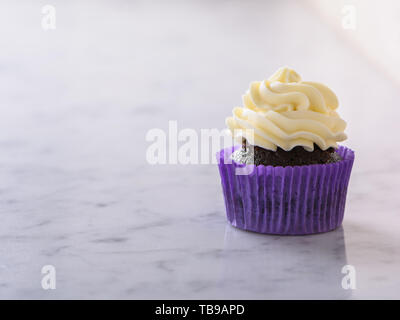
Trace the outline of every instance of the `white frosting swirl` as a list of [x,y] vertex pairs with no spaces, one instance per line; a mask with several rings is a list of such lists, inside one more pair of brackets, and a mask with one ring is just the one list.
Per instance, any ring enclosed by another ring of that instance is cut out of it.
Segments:
[[[345,140],[347,136],[344,132],[347,123],[339,117],[335,110],[338,106],[337,96],[326,86],[316,82],[302,81],[300,76],[293,70],[283,66],[267,80],[252,82],[249,89],[243,97],[244,107],[237,107],[233,109],[233,117],[226,118],[226,123],[234,136],[240,141],[244,137],[250,144],[274,151],[279,147],[287,151],[297,146],[302,146],[308,151],[313,151],[315,142],[323,151],[331,147],[337,148],[337,142]],[[244,129],[254,129],[254,135],[248,135]]]

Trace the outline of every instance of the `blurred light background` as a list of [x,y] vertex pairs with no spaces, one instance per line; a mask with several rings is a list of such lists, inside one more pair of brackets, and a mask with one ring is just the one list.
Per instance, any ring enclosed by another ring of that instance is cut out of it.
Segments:
[[[234,106],[241,104],[241,96],[251,81],[266,78],[280,66],[289,65],[300,73],[304,79],[325,82],[336,92],[340,100],[339,112],[348,123],[348,144],[358,151],[358,168],[384,167],[397,156],[400,68],[398,56],[400,43],[399,13],[400,5],[395,1],[334,1],[316,0],[312,1],[151,1],[50,1],[57,11],[56,30],[43,30],[41,26],[42,7],[50,3],[43,1],[2,1],[0,13],[0,63],[1,139],[8,142],[21,139],[35,141],[36,147],[56,146],[68,157],[87,152],[87,148],[97,148],[101,152],[103,144],[113,141],[109,145],[119,158],[126,156],[125,148],[136,148],[134,159],[144,161],[145,132],[152,127],[166,128],[167,120],[178,120],[179,127],[204,128],[223,128],[225,118]],[[355,29],[343,29],[344,6],[354,6],[356,19]]]

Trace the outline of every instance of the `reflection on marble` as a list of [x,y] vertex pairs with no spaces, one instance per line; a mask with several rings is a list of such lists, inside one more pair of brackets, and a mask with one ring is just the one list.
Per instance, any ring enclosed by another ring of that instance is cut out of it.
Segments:
[[[52,1],[57,10],[57,30],[44,32],[40,23],[41,3],[25,0],[17,1],[3,0],[0,5],[0,298],[47,299],[75,298],[170,299],[239,298],[270,299],[283,298],[399,298],[400,276],[399,190],[400,182],[398,139],[398,127],[400,92],[379,70],[349,45],[303,2],[283,1],[222,2],[200,1],[151,1]],[[281,237],[255,234],[235,229],[227,224],[217,165],[173,165],[151,166],[146,161],[146,134],[150,128],[168,128],[168,120],[177,120],[179,129],[222,128],[224,120],[252,80],[261,79],[287,63],[307,78],[329,84],[340,97],[340,113],[349,122],[348,143],[356,152],[356,160],[350,182],[343,227],[330,233],[304,237]],[[41,286],[41,268],[48,263],[57,269],[57,289],[44,291]],[[341,269],[346,263],[356,267],[357,290],[341,290]]]
[[269,236],[243,231],[227,225],[225,233],[224,252],[226,258],[224,262],[224,283],[230,288],[226,291],[238,294],[234,298],[246,297],[255,299],[259,298],[270,299],[308,299],[313,298],[328,299],[345,299],[350,297],[352,290],[343,290],[341,283],[344,276],[341,272],[347,262],[343,227],[328,233],[304,237],[300,236],[283,237],[279,236]]

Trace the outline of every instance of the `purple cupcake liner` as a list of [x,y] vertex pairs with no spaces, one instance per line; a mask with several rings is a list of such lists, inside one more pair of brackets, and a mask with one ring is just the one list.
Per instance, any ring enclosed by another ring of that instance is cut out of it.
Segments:
[[[262,233],[284,235],[302,235],[319,233],[333,230],[340,226],[343,220],[347,190],[354,159],[354,151],[341,145],[336,152],[341,156],[342,160],[336,163],[286,167],[260,166],[240,164],[231,159],[231,155],[239,146],[223,149],[217,153],[218,164],[220,173],[228,221],[234,226],[241,229]],[[237,174],[237,169],[241,170],[246,169],[250,171],[247,175]]]

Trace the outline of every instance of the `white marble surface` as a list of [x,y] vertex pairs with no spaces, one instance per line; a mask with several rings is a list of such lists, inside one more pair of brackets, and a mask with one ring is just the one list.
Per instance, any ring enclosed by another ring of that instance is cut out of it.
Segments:
[[[238,1],[166,2],[155,3],[120,1],[49,1],[57,8],[57,30],[44,32],[40,23],[42,1],[1,1],[0,9],[0,298],[45,299],[78,298],[242,298],[265,299],[288,298],[400,298],[400,221],[398,129],[400,90],[381,66],[372,61],[358,49],[352,33],[341,29],[339,16],[327,23],[312,2],[258,1],[247,4]],[[350,184],[343,228],[330,233],[304,237],[284,237],[261,235],[240,231],[227,225],[217,168],[213,165],[178,165],[150,166],[145,159],[147,130],[156,127],[167,129],[168,120],[177,120],[179,128],[223,128],[223,122],[251,80],[261,79],[287,63],[306,78],[327,83],[338,93],[341,103],[340,112],[349,123],[347,144],[356,150],[356,162]],[[48,264],[55,265],[57,273],[57,289],[44,291],[41,287],[41,267]],[[341,269],[346,263],[356,267],[357,290],[343,290]]]

